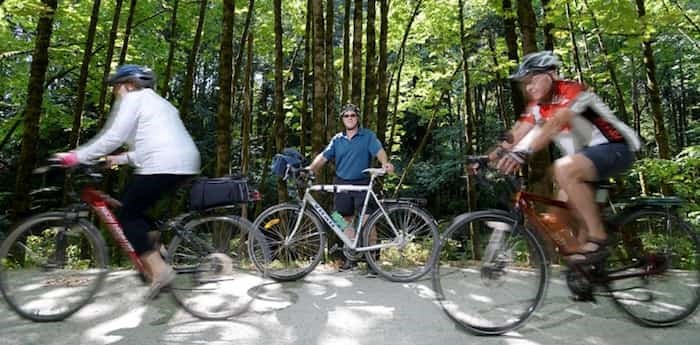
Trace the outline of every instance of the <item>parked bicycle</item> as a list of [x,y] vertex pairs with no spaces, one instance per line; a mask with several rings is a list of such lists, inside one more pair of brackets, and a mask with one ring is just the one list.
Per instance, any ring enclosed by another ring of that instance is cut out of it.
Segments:
[[[143,264],[127,240],[112,210],[119,206],[119,202],[91,186],[100,182],[103,168],[99,165],[81,165],[68,171],[67,178],[71,181],[69,194],[74,203],[66,208],[33,216],[17,225],[0,245],[0,290],[11,308],[21,316],[34,321],[58,321],[66,318],[88,303],[101,287],[109,270],[107,246],[101,232],[91,221],[91,216],[96,216],[137,270],[144,274]],[[172,240],[165,255],[177,275],[170,287],[174,299],[189,313],[202,319],[225,319],[243,311],[250,300],[250,289],[260,285],[262,280],[248,259],[245,241],[248,236],[260,236],[259,241],[264,241],[249,221],[232,214],[230,207],[219,207],[185,213],[165,222],[161,230],[172,233]],[[60,168],[60,164],[37,168],[37,174]],[[263,246],[259,260],[264,262],[270,255]],[[87,182],[78,196],[76,185]]]
[[[414,281],[429,272],[438,254],[439,234],[436,222],[430,214],[411,202],[399,200],[380,200],[372,189],[376,178],[385,174],[385,169],[365,169],[365,173],[370,175],[369,185],[329,185],[313,184],[314,176],[310,171],[288,166],[285,178],[290,178],[298,191],[305,191],[302,196],[298,192],[296,202],[275,205],[262,212],[252,224],[265,238],[270,250],[270,265],[267,272],[271,278],[282,281],[299,279],[310,273],[320,263],[326,247],[326,230],[331,229],[344,244],[343,252],[350,260],[359,260],[363,254],[368,265],[383,277],[391,281],[403,282]],[[311,192],[342,193],[351,191],[367,192],[362,209],[355,223],[356,235],[354,239],[348,237],[344,231],[312,196]],[[257,267],[264,267],[259,243],[255,239],[249,242],[250,255]],[[368,214],[371,201],[378,207],[375,212]]]
[[[472,212],[458,215],[442,236],[441,261],[433,271],[434,288],[443,310],[455,321],[473,333],[484,335],[501,334],[523,325],[543,302],[550,274],[550,255],[544,245],[549,244],[559,253],[565,255],[574,251],[571,245],[575,240],[567,227],[552,221],[550,214],[540,214],[535,208],[535,203],[564,208],[568,207],[566,203],[524,191],[523,177],[497,176],[508,181],[515,195],[513,206],[507,211],[495,209]],[[682,201],[674,197],[634,198],[618,213],[604,212],[606,227],[613,241],[609,248],[611,254],[604,263],[571,265],[565,272],[567,286],[577,299],[594,300],[596,296],[610,296],[617,306],[639,324],[652,327],[672,326],[681,322],[691,316],[700,302],[700,242],[696,233],[677,211]],[[488,157],[469,157],[468,162],[481,167],[475,177],[480,184],[487,188],[495,184],[487,176]],[[604,196],[611,185],[600,184],[599,191]]]

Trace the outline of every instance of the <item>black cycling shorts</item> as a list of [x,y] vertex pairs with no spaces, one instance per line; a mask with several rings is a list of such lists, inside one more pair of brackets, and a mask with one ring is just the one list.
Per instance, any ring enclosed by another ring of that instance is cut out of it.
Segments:
[[[351,191],[349,192],[338,192],[334,194],[334,207],[342,216],[351,216],[359,214],[362,209],[366,195],[366,192],[362,191]],[[335,176],[333,184],[354,185],[369,185],[369,178],[367,178],[356,180],[345,180]],[[376,209],[374,201],[370,200],[367,211],[367,216]]]
[[584,148],[580,153],[590,159],[596,168],[598,180],[603,180],[627,171],[631,167],[635,160],[635,156],[626,143],[608,143]]

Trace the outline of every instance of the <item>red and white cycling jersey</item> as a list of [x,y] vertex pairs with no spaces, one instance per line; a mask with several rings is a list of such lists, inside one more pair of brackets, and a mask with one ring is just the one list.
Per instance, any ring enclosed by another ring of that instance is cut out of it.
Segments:
[[595,146],[601,144],[621,142],[627,144],[631,151],[638,151],[641,145],[639,138],[631,128],[618,119],[596,94],[587,90],[584,85],[571,81],[555,80],[553,85],[554,89],[551,103],[529,103],[527,109],[527,113],[521,116],[518,121],[536,125],[518,144],[517,147],[527,147],[537,134],[544,123],[551,118],[561,109],[570,109],[576,114],[567,125],[563,126],[560,131],[553,139],[564,155],[569,155],[580,151],[585,147]]

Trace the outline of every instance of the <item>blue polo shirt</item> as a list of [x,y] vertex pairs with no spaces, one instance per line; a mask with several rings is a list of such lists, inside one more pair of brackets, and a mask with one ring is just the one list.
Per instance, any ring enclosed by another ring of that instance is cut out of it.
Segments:
[[372,160],[382,148],[381,144],[373,131],[364,128],[360,128],[357,134],[350,139],[347,135],[345,131],[336,134],[322,153],[327,160],[335,160],[336,171],[336,175],[342,179],[347,180],[356,180],[369,177],[361,171],[369,168]]

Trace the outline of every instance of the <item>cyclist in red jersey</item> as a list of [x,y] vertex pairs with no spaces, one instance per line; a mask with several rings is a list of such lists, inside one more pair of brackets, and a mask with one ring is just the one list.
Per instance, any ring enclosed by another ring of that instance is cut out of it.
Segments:
[[634,152],[640,149],[640,140],[634,131],[617,118],[598,96],[581,83],[559,79],[557,70],[561,63],[551,51],[542,51],[526,55],[518,69],[511,78],[521,83],[522,91],[528,102],[525,112],[510,131],[513,141],[500,143],[507,151],[496,163],[497,168],[506,173],[513,173],[535,152],[547,146],[553,140],[563,155],[553,163],[554,177],[560,189],[559,199],[567,200],[582,221],[579,232],[587,236],[580,236],[581,241],[579,251],[565,258],[571,263],[589,263],[602,261],[607,255],[607,236],[594,196],[594,191],[589,182],[603,180],[630,168],[635,159]]

